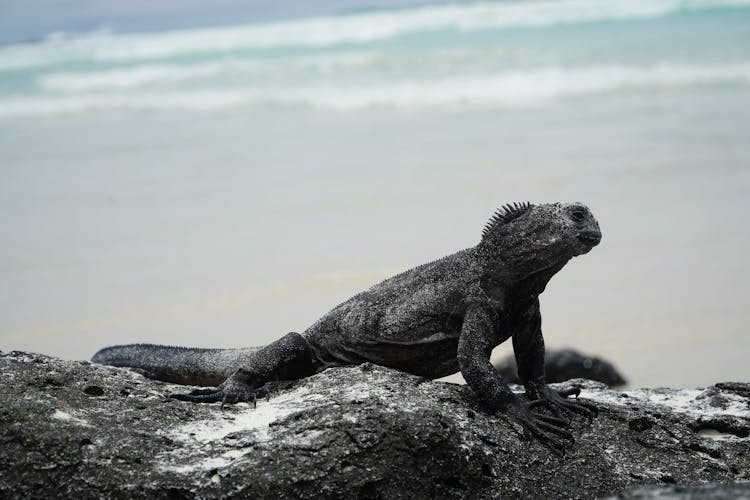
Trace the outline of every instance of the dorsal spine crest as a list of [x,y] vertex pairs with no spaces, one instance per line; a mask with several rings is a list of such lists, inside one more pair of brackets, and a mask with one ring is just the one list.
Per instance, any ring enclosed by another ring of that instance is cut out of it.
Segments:
[[502,224],[507,223],[517,218],[526,212],[534,206],[531,202],[516,202],[506,204],[497,209],[485,226],[482,233],[482,239],[486,238],[493,230]]

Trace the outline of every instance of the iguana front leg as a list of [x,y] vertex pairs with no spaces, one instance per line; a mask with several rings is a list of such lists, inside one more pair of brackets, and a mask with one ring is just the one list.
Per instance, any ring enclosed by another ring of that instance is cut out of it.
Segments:
[[266,395],[269,391],[269,383],[282,380],[294,380],[312,375],[316,372],[312,350],[304,337],[297,333],[293,332],[260,349],[254,353],[248,367],[239,369],[216,388],[197,389],[185,394],[176,394],[169,396],[175,399],[200,403],[222,402],[222,406],[242,402],[255,402],[256,398]]
[[563,391],[557,391],[546,385],[544,361],[545,355],[544,341],[541,328],[541,318],[538,297],[525,313],[523,328],[513,334],[513,344],[519,378],[525,387],[527,395],[531,401],[530,408],[546,407],[558,417],[569,417],[575,414],[581,415],[590,420],[597,414],[597,409],[593,404],[581,401],[566,399],[571,395],[579,396],[580,389],[570,389]]
[[573,436],[564,429],[566,422],[558,418],[533,413],[529,404],[514,394],[490,362],[490,354],[493,347],[493,325],[497,319],[488,306],[475,305],[470,307],[466,312],[458,345],[457,358],[462,375],[483,403],[490,408],[504,412],[521,424],[527,437],[537,437],[542,443],[563,452],[565,448],[563,439],[573,440]]

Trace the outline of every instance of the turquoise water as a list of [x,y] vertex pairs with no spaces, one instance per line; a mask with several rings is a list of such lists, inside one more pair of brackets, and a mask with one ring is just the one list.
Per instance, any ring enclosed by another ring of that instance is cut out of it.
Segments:
[[599,219],[605,236],[600,247],[561,271],[542,298],[547,345],[570,345],[615,359],[635,385],[698,385],[726,379],[748,379],[748,280],[750,168],[750,1],[638,1],[625,3],[575,0],[552,2],[466,4],[141,35],[96,34],[0,48],[0,225],[5,235],[0,255],[0,349],[29,349],[72,358],[87,358],[101,345],[130,341],[235,346],[267,343],[289,330],[301,330],[338,301],[399,270],[476,243],[482,227],[496,205],[513,200],[587,202]]

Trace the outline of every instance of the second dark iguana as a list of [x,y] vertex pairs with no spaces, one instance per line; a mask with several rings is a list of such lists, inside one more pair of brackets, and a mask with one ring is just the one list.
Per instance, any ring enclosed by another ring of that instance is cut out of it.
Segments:
[[[303,378],[333,366],[354,365],[369,362],[436,379],[459,371],[486,407],[509,414],[523,426],[525,432],[558,449],[564,449],[563,439],[573,439],[566,428],[573,413],[592,418],[596,409],[589,403],[565,398],[574,392],[559,393],[544,384],[544,347],[538,298],[550,280],[571,258],[588,252],[601,241],[599,225],[587,207],[581,203],[523,204],[506,205],[497,211],[486,225],[478,245],[412,269],[384,281],[338,305],[301,334],[293,332],[264,347],[241,349],[195,349],[140,344],[102,348],[91,360],[104,364],[137,368],[151,378],[193,385],[219,385],[174,396],[185,401],[234,403],[254,400],[268,382]],[[513,393],[489,361],[492,349],[511,337],[520,378],[526,390],[528,402]]]

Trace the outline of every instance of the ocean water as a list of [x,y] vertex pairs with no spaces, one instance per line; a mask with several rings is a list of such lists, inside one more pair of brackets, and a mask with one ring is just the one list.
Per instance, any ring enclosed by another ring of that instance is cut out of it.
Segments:
[[750,232],[750,1],[740,0],[561,0],[444,5],[147,34],[101,33],[0,47],[0,230],[0,350],[28,349],[69,358],[87,358],[103,345],[136,341],[205,346],[264,345],[288,331],[301,331],[338,302],[393,273],[477,243],[483,225],[498,204],[514,201],[583,201],[599,219],[604,235],[601,245],[557,274],[542,297],[545,338],[549,347],[570,346],[613,359],[635,386],[693,386],[731,379],[750,380],[748,320]]

